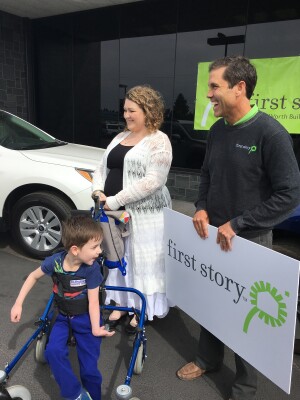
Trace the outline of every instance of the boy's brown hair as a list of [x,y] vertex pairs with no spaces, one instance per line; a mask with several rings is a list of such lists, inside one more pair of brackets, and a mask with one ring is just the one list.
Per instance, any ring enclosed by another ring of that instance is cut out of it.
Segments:
[[68,250],[74,245],[80,248],[84,246],[90,239],[101,240],[103,237],[103,232],[100,224],[92,219],[92,217],[84,215],[76,215],[69,218],[62,223],[62,242],[65,249]]

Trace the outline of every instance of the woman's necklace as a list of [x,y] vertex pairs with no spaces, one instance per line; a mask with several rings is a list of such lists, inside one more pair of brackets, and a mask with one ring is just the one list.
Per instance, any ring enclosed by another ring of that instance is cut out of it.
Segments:
[[121,142],[124,145],[128,145],[133,146],[140,142],[147,134],[140,135],[138,136],[131,133]]
[[129,144],[131,140],[130,135],[132,134],[129,134],[126,138],[126,139],[122,141],[123,146],[124,145],[128,145]]

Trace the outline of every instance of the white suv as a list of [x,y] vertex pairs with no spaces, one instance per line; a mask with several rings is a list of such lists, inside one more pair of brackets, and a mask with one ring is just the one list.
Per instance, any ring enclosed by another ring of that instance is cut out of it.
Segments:
[[91,199],[91,186],[92,174],[103,155],[104,149],[68,143],[58,140],[22,119],[0,109],[0,180],[1,184],[0,195],[0,231],[10,230],[15,241],[28,254],[36,258],[42,258],[52,253],[61,244],[61,221],[69,215],[72,209],[87,210],[93,205]]

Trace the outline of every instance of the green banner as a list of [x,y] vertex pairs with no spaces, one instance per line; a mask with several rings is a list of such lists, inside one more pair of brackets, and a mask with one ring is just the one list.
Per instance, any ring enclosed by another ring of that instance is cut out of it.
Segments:
[[[251,99],[251,105],[257,104],[258,108],[262,111],[268,114],[277,120],[287,129],[289,133],[300,134],[300,81],[299,77],[300,69],[300,57],[284,57],[282,58],[275,58],[253,59],[251,61],[257,70],[258,80],[254,93]],[[194,130],[208,130],[216,120],[213,114],[211,103],[207,98],[208,86],[208,76],[209,78],[208,67],[210,62],[198,63],[198,71],[196,95],[196,104],[194,126]]]

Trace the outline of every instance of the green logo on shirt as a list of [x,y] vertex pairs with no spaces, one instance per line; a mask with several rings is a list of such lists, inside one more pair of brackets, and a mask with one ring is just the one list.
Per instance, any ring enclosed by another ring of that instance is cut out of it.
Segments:
[[248,154],[252,153],[250,152],[255,152],[257,149],[257,147],[255,146],[251,146],[249,151]]
[[255,145],[251,146],[243,145],[237,143],[235,146],[237,148],[242,149],[248,151],[248,155],[249,154],[253,152],[256,152],[257,148]]

